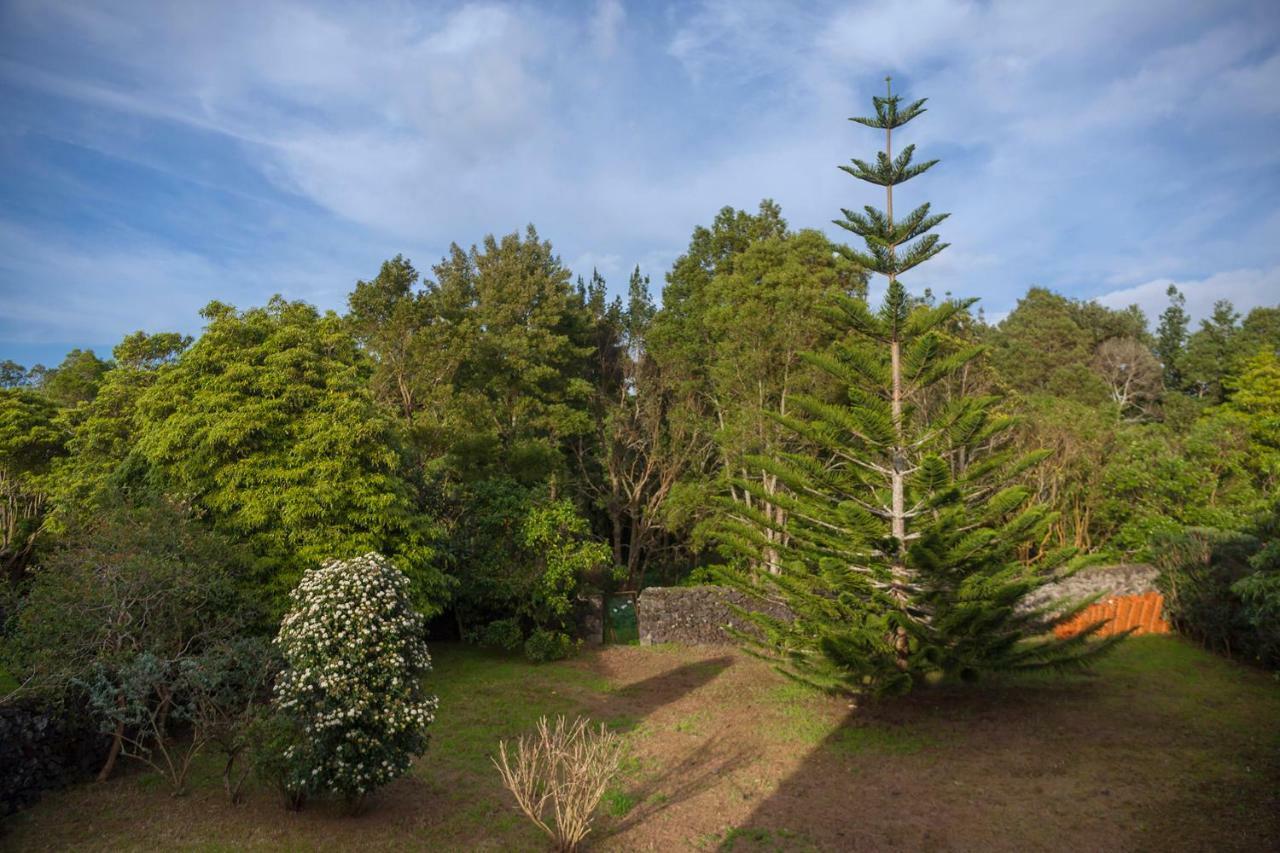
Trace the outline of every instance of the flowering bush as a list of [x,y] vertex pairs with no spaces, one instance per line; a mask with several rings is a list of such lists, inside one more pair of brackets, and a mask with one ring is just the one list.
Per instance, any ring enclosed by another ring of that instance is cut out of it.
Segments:
[[277,641],[287,666],[274,691],[277,710],[297,721],[298,738],[282,752],[289,771],[288,788],[298,795],[310,791],[340,794],[350,802],[407,771],[413,758],[426,751],[428,726],[433,720],[438,701],[424,692],[420,681],[431,668],[422,617],[410,604],[410,581],[383,556],[373,553],[347,561],[334,560],[306,572],[291,596],[291,608],[283,620]]

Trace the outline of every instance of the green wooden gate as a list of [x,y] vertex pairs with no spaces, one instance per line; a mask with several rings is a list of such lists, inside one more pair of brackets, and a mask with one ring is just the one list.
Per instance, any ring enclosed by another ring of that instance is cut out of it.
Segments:
[[639,635],[634,593],[617,593],[604,596],[604,642],[615,644],[634,644],[639,642]]

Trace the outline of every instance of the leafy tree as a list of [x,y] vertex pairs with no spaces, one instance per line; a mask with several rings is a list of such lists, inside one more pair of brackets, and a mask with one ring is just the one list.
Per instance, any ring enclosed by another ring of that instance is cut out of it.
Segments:
[[451,541],[452,569],[460,584],[453,605],[462,636],[513,648],[537,631],[565,634],[573,630],[573,609],[586,583],[594,580],[598,585],[609,562],[609,546],[592,538],[589,524],[568,499],[551,499],[544,487],[527,487],[510,480],[492,478],[469,484],[459,497],[465,512],[456,523]]
[[424,609],[438,613],[447,595],[447,581],[434,562],[435,527],[403,475],[400,436],[393,421],[376,405],[368,389],[369,365],[339,317],[276,297],[266,307],[242,311],[214,302],[203,311],[208,324],[203,336],[172,365],[159,370],[137,401],[135,458],[171,493],[185,496],[205,512],[216,529],[250,545],[257,557],[258,582],[277,606],[306,566],[328,554],[355,555],[379,547],[399,560],[412,579]]
[[1058,546],[1069,546],[1088,552],[1107,549],[1111,531],[1099,525],[1096,516],[1107,467],[1116,451],[1118,429],[1114,416],[1108,411],[1071,400],[1042,394],[1025,397],[1018,406],[1018,420],[1013,431],[1013,446],[1023,454],[1042,448],[1051,452],[1044,462],[1027,470],[1020,481],[1032,490],[1037,499],[1052,508],[1055,520],[1050,524],[1051,542]]
[[77,348],[70,351],[60,365],[42,376],[39,383],[40,389],[47,397],[59,405],[70,407],[89,402],[95,397],[104,376],[110,368],[110,363],[99,359],[92,350],[81,350]]
[[[886,188],[885,210],[847,211],[838,224],[865,239],[866,252],[847,250],[852,261],[889,278],[884,304],[876,314],[852,296],[836,297],[828,316],[845,333],[831,352],[808,358],[844,389],[843,399],[833,403],[805,394],[792,398],[797,414],[776,416],[780,423],[823,451],[820,456],[797,451],[755,461],[790,488],[782,502],[791,517],[785,529],[768,514],[738,508],[725,536],[738,553],[750,559],[777,548],[781,575],[762,574],[738,582],[750,591],[786,601],[795,617],[792,623],[755,613],[749,617],[766,632],[756,647],[798,678],[832,690],[901,692],[932,673],[973,679],[981,672],[1081,665],[1107,645],[1088,643],[1089,631],[1067,640],[1029,640],[1046,614],[1017,607],[1025,595],[1053,579],[1072,560],[1072,548],[1035,553],[1033,567],[1018,560],[1020,547],[1041,541],[1054,514],[1009,480],[1044,458],[1042,452],[1020,457],[999,447],[1012,422],[996,410],[993,396],[958,395],[942,408],[923,405],[943,378],[953,376],[981,354],[981,347],[950,343],[941,332],[972,302],[913,305],[898,276],[946,248],[930,230],[942,219],[925,205],[895,220],[892,188],[930,169],[936,160],[913,165],[914,145],[892,155],[892,132],[923,112],[923,99],[906,105],[892,93],[874,99],[876,116],[852,120],[885,131],[885,148],[872,163],[855,159],[843,169],[855,178]],[[759,483],[742,479],[740,489],[756,490]]]
[[[818,231],[791,232],[775,204],[765,201],[756,216],[725,208],[710,229],[696,228],[687,253],[676,262],[664,293],[664,304],[650,328],[645,352],[665,381],[671,407],[665,417],[679,419],[689,452],[676,455],[692,462],[703,455],[696,449],[699,435],[714,436],[716,453],[700,477],[684,478],[681,499],[698,507],[697,521],[715,505],[708,498],[728,486],[734,500],[773,516],[784,526],[786,511],[771,498],[782,485],[766,472],[749,468],[748,456],[796,450],[799,437],[780,428],[769,412],[790,412],[792,399],[799,394],[825,395],[832,391],[828,378],[803,359],[802,352],[825,349],[832,344],[832,332],[816,308],[834,295],[865,296],[865,277],[858,266],[842,256],[834,245]],[[736,477],[759,476],[762,488],[744,494],[733,487]],[[765,553],[766,566],[774,563]]]
[[28,371],[24,366],[12,360],[7,359],[0,363],[0,389],[17,388],[29,384]]
[[1185,375],[1189,393],[1212,403],[1222,402],[1223,394],[1222,379],[1231,371],[1240,316],[1228,300],[1220,300],[1215,303],[1211,317],[1201,321],[1201,328],[1189,337],[1184,366]]
[[1147,342],[1145,319],[1137,308],[1115,311],[1093,303],[1072,300],[1042,288],[1032,287],[1009,315],[989,333],[992,365],[1000,378],[1012,389],[1024,393],[1046,393],[1092,405],[1101,405],[1112,397],[1107,385],[1095,369],[1099,347],[1112,338],[1129,338],[1144,346]]
[[487,237],[482,245],[465,252],[456,245],[434,270],[438,282],[432,296],[444,321],[466,330],[465,357],[453,375],[454,396],[449,415],[458,426],[449,449],[455,466],[465,477],[510,476],[531,484],[565,471],[571,442],[591,429],[588,405],[592,389],[585,376],[590,352],[588,314],[565,266],[531,226],[524,236]]
[[12,583],[21,580],[44,525],[47,496],[47,475],[54,461],[64,453],[67,437],[54,404],[36,393],[20,388],[0,388],[0,566]]
[[131,494],[135,500],[146,502],[163,493],[163,487],[147,476],[149,466],[135,450],[141,431],[138,414],[139,401],[161,370],[172,364],[190,344],[190,338],[174,333],[148,334],[137,332],[127,336],[113,350],[115,366],[104,375],[93,400],[63,415],[62,422],[68,428],[67,455],[57,460],[50,478],[56,530],[58,516],[78,514],[117,499],[121,493]]
[[1163,367],[1163,377],[1165,386],[1171,389],[1180,390],[1184,384],[1184,362],[1190,319],[1185,309],[1185,298],[1172,283],[1165,292],[1171,302],[1161,315],[1156,334],[1157,341],[1155,352]]
[[431,363],[429,349],[423,342],[430,334],[431,309],[427,293],[416,290],[420,276],[409,260],[398,254],[394,259],[384,262],[377,277],[368,282],[359,281],[348,300],[348,318],[361,342],[372,355],[376,364],[371,380],[376,396],[382,401],[395,407],[404,418],[411,422],[424,403],[422,397],[430,383],[439,378],[439,365]]
[[587,300],[598,336],[592,381],[595,391],[592,404],[593,434],[575,447],[583,493],[606,515],[614,565],[625,569],[624,588],[637,589],[649,572],[665,561],[668,538],[664,508],[682,478],[704,471],[714,450],[713,431],[701,415],[700,401],[689,399],[691,384],[678,381],[649,353],[649,334],[656,312],[649,290],[649,281],[636,267],[630,279],[627,300],[605,301],[603,280],[594,275]]

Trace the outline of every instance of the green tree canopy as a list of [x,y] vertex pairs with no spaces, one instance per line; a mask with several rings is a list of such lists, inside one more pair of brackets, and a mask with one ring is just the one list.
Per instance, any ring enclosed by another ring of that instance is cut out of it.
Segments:
[[413,580],[425,606],[435,613],[445,600],[446,582],[434,561],[432,520],[416,503],[414,492],[402,475],[401,440],[393,420],[376,405],[367,385],[371,366],[338,316],[276,297],[265,307],[242,311],[213,302],[203,312],[208,324],[202,337],[173,364],[158,371],[137,402],[135,454],[153,469],[166,491],[189,500],[207,513],[215,528],[250,544],[257,557],[261,581],[278,606],[304,569],[331,558],[345,558],[377,550],[393,556]]

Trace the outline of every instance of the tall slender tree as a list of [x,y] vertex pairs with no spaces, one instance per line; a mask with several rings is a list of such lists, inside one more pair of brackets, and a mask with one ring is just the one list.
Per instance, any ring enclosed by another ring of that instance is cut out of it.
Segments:
[[[841,335],[832,351],[807,357],[845,389],[844,399],[833,402],[802,394],[793,397],[793,414],[777,414],[776,419],[822,453],[786,453],[756,460],[757,465],[788,487],[773,496],[787,511],[785,546],[779,548],[777,517],[732,503],[723,538],[745,566],[759,564],[761,554],[777,548],[781,574],[737,575],[742,588],[789,604],[794,621],[750,614],[764,637],[744,632],[743,637],[792,675],[825,688],[853,692],[902,692],[932,673],[971,679],[984,671],[1080,665],[1107,645],[1087,642],[1092,630],[1067,640],[1029,639],[1056,618],[1074,617],[1081,603],[1053,617],[1046,610],[1018,606],[1029,593],[1071,568],[1074,549],[1038,550],[1053,514],[1013,479],[1045,457],[1043,452],[1020,455],[1005,445],[1012,419],[997,411],[998,397],[942,393],[942,387],[984,352],[948,332],[975,300],[931,303],[910,297],[898,277],[946,248],[930,230],[946,217],[924,204],[897,220],[893,211],[893,188],[930,169],[937,160],[913,164],[914,145],[893,156],[893,132],[924,112],[924,99],[905,105],[890,91],[874,100],[875,116],[851,120],[885,132],[885,146],[873,163],[855,159],[843,171],[885,190],[886,209],[845,210],[837,224],[864,239],[866,251],[847,250],[848,258],[888,279],[887,295],[877,313],[852,296],[835,297],[829,315]],[[742,480],[738,489],[761,489],[761,482]]]
[[1173,390],[1180,390],[1184,384],[1183,364],[1188,336],[1189,318],[1185,308],[1185,296],[1171,283],[1166,292],[1171,304],[1161,313],[1156,336],[1155,353],[1162,363],[1164,383],[1167,388]]

